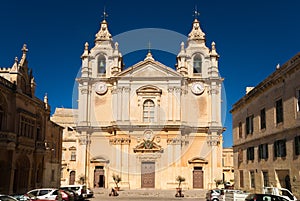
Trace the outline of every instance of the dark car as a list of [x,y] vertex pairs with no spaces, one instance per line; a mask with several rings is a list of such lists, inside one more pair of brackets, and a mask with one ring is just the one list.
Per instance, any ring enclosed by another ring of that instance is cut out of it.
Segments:
[[245,201],[289,201],[285,198],[280,196],[268,194],[249,194],[245,199]]
[[10,195],[15,198],[19,201],[30,201],[30,197],[27,196],[23,194],[13,194],[15,195]]
[[94,192],[89,188],[87,188],[87,198],[92,198],[94,196]]
[[17,201],[17,199],[11,196],[7,195],[0,194],[0,201]]

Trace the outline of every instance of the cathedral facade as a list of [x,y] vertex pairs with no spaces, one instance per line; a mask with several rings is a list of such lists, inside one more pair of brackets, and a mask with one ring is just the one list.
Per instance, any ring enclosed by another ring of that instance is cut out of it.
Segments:
[[215,43],[213,42],[210,48],[206,46],[205,34],[201,30],[199,21],[195,19],[186,42],[179,45],[175,70],[155,60],[150,50],[143,60],[128,68],[124,68],[122,55],[118,48],[119,44],[113,42],[106,20],[102,21],[100,29],[96,35],[94,47],[90,48],[86,42],[82,57],[81,75],[78,79],[78,117],[76,127],[78,135],[77,159],[78,167],[76,176],[84,179],[87,184],[92,187],[109,188],[114,186],[113,174],[121,177],[120,187],[124,189],[139,189],[143,188],[164,189],[169,189],[177,187],[176,177],[181,176],[185,178],[182,187],[188,189],[203,189],[215,187],[217,181],[222,179],[222,134],[224,130],[221,120],[221,90],[223,79],[219,76],[218,63],[219,56],[216,51]]

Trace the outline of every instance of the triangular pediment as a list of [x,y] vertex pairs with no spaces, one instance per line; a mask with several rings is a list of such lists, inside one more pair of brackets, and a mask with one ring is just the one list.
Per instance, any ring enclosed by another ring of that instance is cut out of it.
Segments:
[[159,62],[152,60],[145,60],[147,61],[142,61],[132,66],[121,72],[116,76],[120,77],[182,77],[182,75],[171,68]]

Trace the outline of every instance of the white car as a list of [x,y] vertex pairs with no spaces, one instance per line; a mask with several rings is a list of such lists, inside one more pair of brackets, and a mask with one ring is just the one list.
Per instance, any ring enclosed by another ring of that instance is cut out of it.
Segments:
[[59,190],[54,188],[42,188],[40,189],[35,189],[30,191],[26,193],[28,197],[32,198],[32,197],[36,199],[49,200],[57,200],[58,198]]
[[206,194],[206,200],[209,201],[223,201],[224,199],[224,190],[222,189],[213,189],[209,190]]

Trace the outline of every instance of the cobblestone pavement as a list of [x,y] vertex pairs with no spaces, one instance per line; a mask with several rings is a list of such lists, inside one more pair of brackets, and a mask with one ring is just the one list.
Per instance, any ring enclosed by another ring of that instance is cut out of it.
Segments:
[[144,200],[155,201],[159,200],[164,201],[164,200],[169,201],[173,201],[171,200],[177,201],[181,200],[194,201],[205,201],[205,196],[206,190],[189,190],[183,191],[184,195],[184,197],[175,197],[176,190],[129,190],[119,191],[119,196],[109,196],[110,191],[107,189],[94,189],[94,197],[88,200],[91,201],[101,201],[117,200],[128,201],[142,201]]

